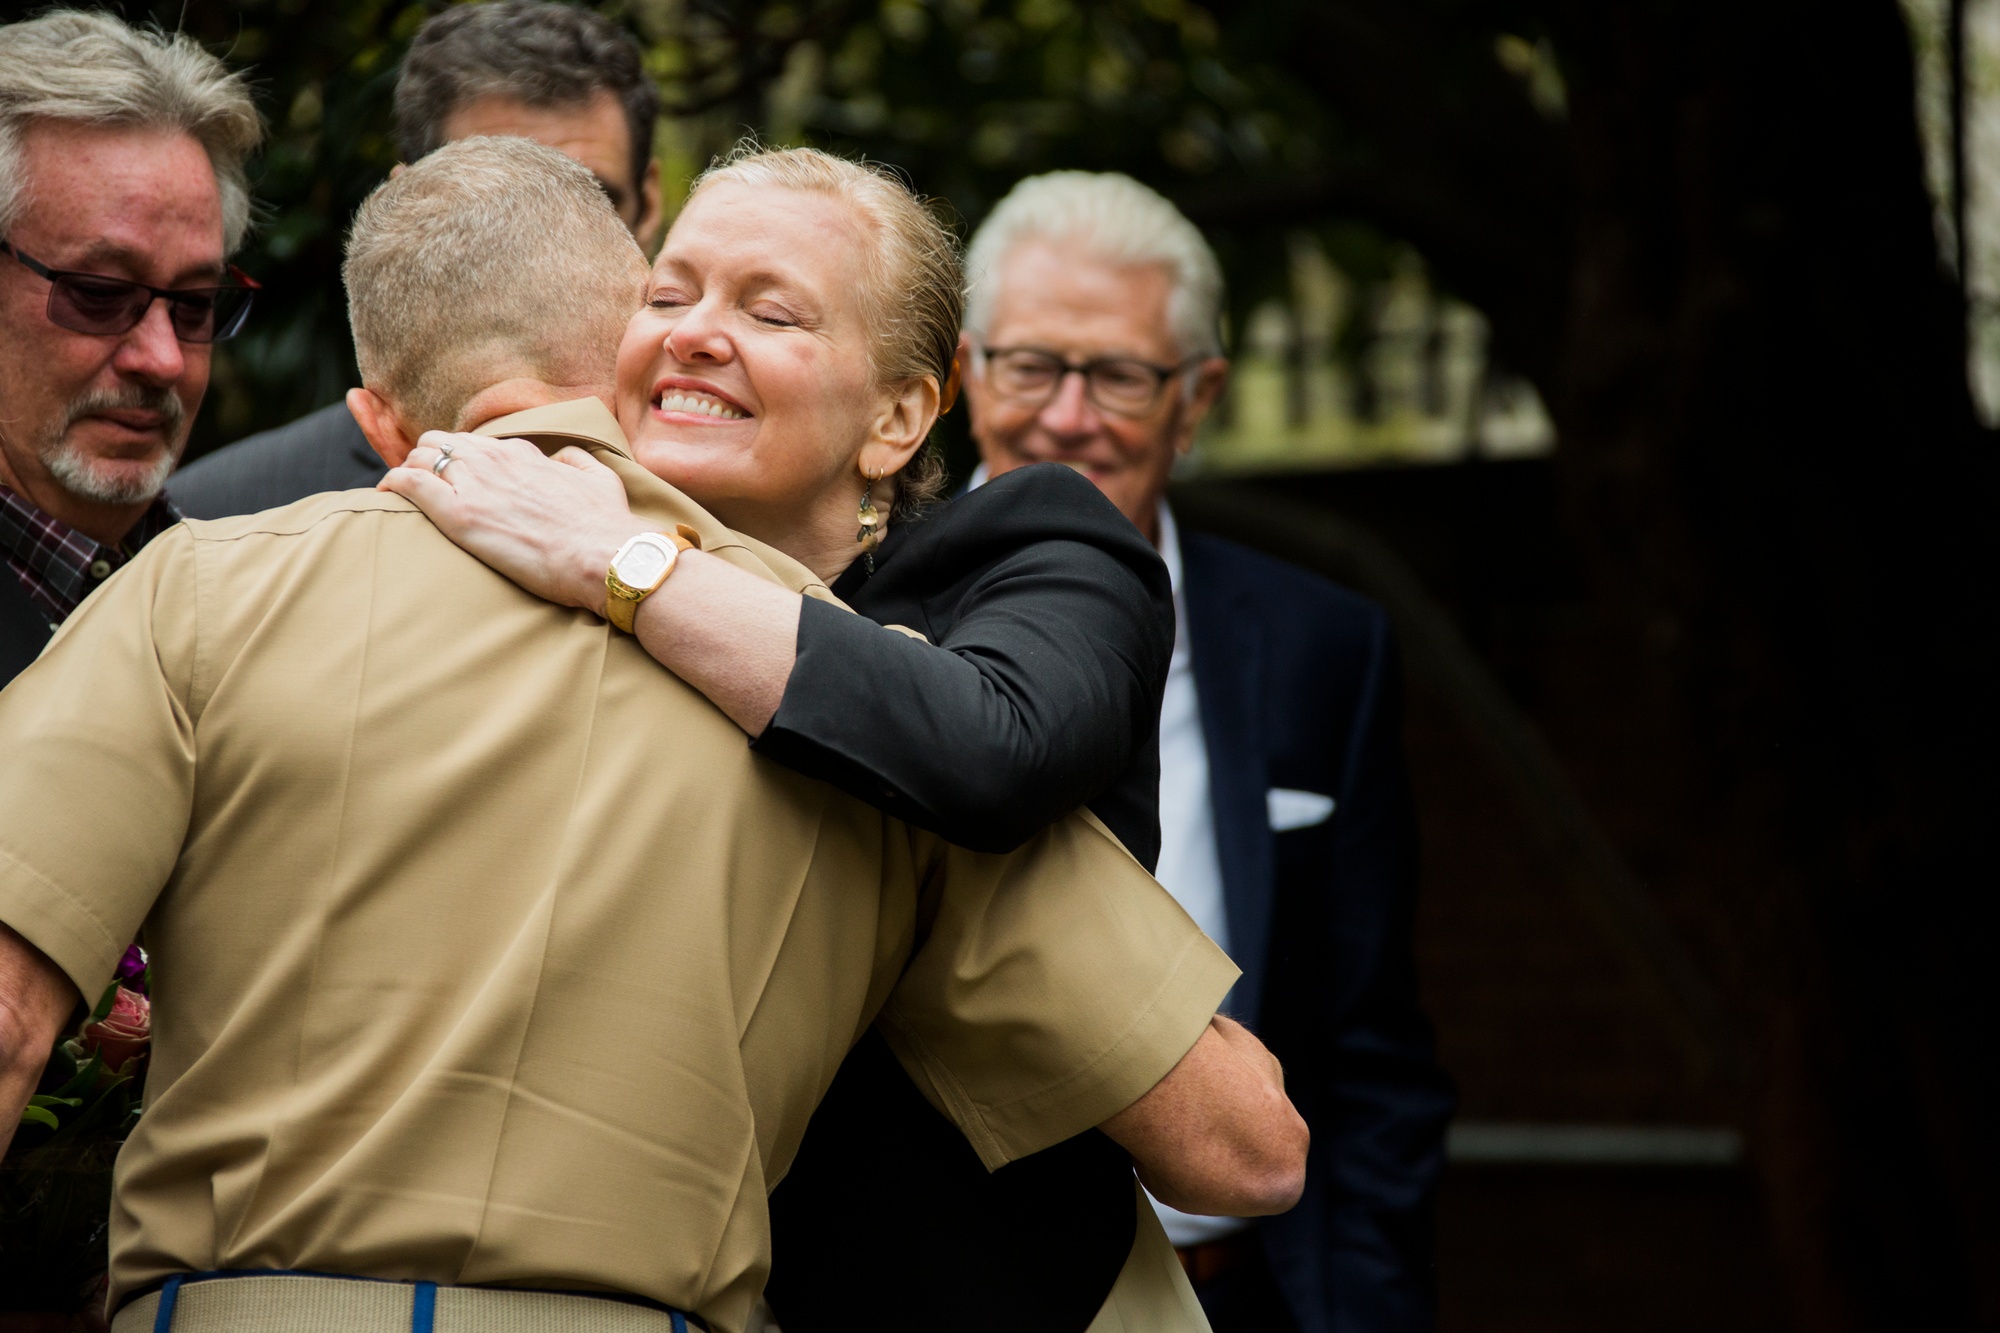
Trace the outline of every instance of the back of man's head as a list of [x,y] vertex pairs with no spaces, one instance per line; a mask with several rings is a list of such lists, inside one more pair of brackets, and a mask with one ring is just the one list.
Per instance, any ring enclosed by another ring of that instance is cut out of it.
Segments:
[[642,301],[649,266],[589,171],[553,149],[518,138],[473,138],[453,143],[407,168],[370,195],[355,217],[343,270],[363,384],[389,402],[410,434],[459,426],[458,415],[477,392],[506,378],[529,378],[553,385],[608,389],[622,329]]
[[640,46],[629,33],[591,9],[540,0],[496,0],[492,3],[454,5],[425,22],[418,31],[403,64],[394,99],[398,146],[404,161],[413,163],[444,145],[444,125],[454,111],[481,97],[502,97],[538,108],[584,104],[603,91],[615,97],[624,111],[630,135],[634,183],[643,177],[650,159],[661,99],[646,71]]
[[32,19],[0,27],[0,234],[14,225],[32,187],[21,167],[20,135],[30,123],[48,121],[180,131],[197,140],[210,158],[220,190],[226,251],[238,247],[250,221],[250,198],[243,160],[260,145],[264,128],[244,79],[186,35],[132,28],[112,14],[57,9]]

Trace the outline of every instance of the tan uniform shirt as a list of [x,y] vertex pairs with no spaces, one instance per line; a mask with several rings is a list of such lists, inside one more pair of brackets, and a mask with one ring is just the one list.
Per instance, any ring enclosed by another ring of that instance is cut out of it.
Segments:
[[[113,1299],[174,1271],[258,1267],[637,1293],[739,1329],[769,1266],[765,1202],[842,1057],[879,1010],[898,1054],[993,1166],[1100,1123],[1147,1091],[1197,1039],[1236,971],[1097,823],[1079,815],[1006,858],[965,853],[754,755],[728,718],[591,615],[541,602],[462,553],[402,498],[360,490],[167,533],[96,593],[0,699],[0,915],[92,995],[139,931],[153,954],[156,1034],[147,1111],[119,1160],[112,1240]],[[623,455],[609,415],[594,400],[493,423],[493,433],[529,434],[537,424],[589,439],[649,520],[691,523],[723,557],[807,593],[820,592],[800,566],[738,539]]]

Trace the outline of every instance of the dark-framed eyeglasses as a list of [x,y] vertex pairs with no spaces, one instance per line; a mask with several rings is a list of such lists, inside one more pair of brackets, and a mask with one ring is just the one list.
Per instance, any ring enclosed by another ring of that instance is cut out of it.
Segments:
[[245,323],[259,284],[233,265],[227,270],[236,283],[217,287],[164,289],[105,275],[52,269],[0,239],[0,250],[51,284],[46,313],[51,322],[69,331],[96,336],[121,336],[138,325],[156,300],[167,301],[171,327],[182,342],[204,344],[222,341],[236,335]]
[[1131,358],[1103,358],[1074,363],[1048,350],[1024,347],[1004,348],[981,348],[985,379],[995,393],[1018,404],[1040,408],[1053,399],[1068,376],[1074,373],[1083,377],[1086,399],[1101,410],[1124,416],[1143,416],[1158,406],[1168,384],[1195,362],[1191,360],[1169,367]]

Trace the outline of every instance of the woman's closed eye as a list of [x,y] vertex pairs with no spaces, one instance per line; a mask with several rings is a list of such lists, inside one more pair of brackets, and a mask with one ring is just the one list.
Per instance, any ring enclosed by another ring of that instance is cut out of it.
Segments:
[[764,324],[779,327],[797,327],[802,321],[790,311],[785,308],[759,302],[748,311],[753,318]]
[[652,292],[647,299],[648,307],[655,309],[670,309],[679,308],[691,304],[690,298],[683,292],[673,289],[662,289]]

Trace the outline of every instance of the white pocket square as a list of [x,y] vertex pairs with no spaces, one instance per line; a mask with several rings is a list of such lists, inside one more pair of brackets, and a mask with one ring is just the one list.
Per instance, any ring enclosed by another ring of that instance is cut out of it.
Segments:
[[1335,800],[1330,796],[1310,791],[1282,788],[1272,788],[1267,791],[1267,809],[1269,825],[1273,832],[1289,831],[1314,826],[1327,820],[1335,809]]

